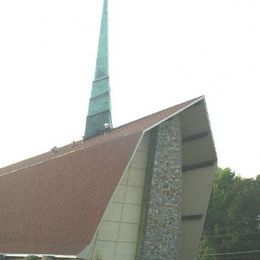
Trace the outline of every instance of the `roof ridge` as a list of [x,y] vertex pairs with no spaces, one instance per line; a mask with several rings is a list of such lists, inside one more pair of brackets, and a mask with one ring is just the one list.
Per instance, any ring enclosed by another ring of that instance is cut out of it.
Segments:
[[[175,112],[179,111],[178,107],[182,107],[185,108],[188,104],[192,105],[194,102],[199,101],[205,97],[200,95],[199,97],[195,98],[161,110],[137,119],[127,123],[119,126],[101,135],[96,136],[85,141],[81,140],[75,141],[55,149],[55,151],[48,151],[26,159],[10,164],[0,168],[0,177],[17,170],[22,168],[26,168],[31,166],[48,160],[57,158],[64,155],[80,150],[87,149],[91,147],[111,141],[111,139],[117,138],[132,134],[138,132],[142,132],[156,125],[156,124],[169,117]],[[170,110],[175,110],[173,109],[177,109],[177,111],[173,111],[170,115],[163,114]],[[157,116],[160,117],[157,120]]]
[[[46,152],[27,159],[18,162],[4,167],[0,168],[0,177],[8,175],[24,169],[38,165],[39,165],[48,161],[56,159],[76,152],[91,148],[91,147],[96,146],[94,147],[101,145],[105,143],[113,142],[113,140],[117,137],[115,137],[112,139],[105,140],[107,139],[100,140],[100,142],[87,145],[84,146],[81,144],[87,143],[80,140],[77,148],[74,146],[70,146],[76,148],[68,151],[63,151],[60,149],[65,149],[67,146],[69,149],[69,145],[74,144],[72,143],[71,143],[62,147],[58,148],[57,149],[55,153],[51,151]],[[51,155],[48,157],[44,158],[41,160],[32,161],[30,164],[22,166],[22,164],[19,168],[19,164],[25,163],[31,160],[35,159],[39,156],[43,156],[41,155]],[[8,169],[10,166],[10,169],[1,173],[1,170]],[[11,167],[16,165],[16,163],[18,167],[13,169]],[[130,133],[129,136],[135,134],[137,133]],[[125,136],[121,136],[117,138],[122,138]],[[58,153],[59,149],[61,153]],[[80,145],[81,145],[83,146],[79,146]],[[49,154],[52,153],[54,154]]]

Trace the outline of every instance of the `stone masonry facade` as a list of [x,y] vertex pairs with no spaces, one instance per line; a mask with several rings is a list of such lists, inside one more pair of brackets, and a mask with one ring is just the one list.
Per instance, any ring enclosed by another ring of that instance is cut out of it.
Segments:
[[181,128],[180,116],[175,116],[175,117],[159,126],[158,130],[156,148],[154,156],[154,165],[152,170],[151,183],[150,185],[147,218],[145,225],[143,244],[140,259],[145,260],[177,260],[181,259],[180,251],[181,252],[180,244],[181,238],[181,196],[182,164],[181,151],[182,147]]

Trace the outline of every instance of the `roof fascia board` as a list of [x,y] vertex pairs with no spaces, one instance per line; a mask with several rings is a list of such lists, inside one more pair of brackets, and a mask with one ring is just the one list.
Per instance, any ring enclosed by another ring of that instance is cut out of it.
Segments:
[[11,257],[15,257],[20,258],[18,257],[23,257],[23,258],[31,255],[40,257],[47,256],[51,256],[57,258],[62,258],[75,259],[78,257],[75,255],[65,255],[49,254],[33,254],[35,253],[29,254],[22,254],[16,253],[18,254],[8,253],[0,253],[4,255],[4,256]]
[[166,121],[187,109],[197,104],[202,101],[203,103],[204,108],[208,124],[209,131],[209,135],[212,142],[215,158],[216,164],[218,160],[216,150],[215,144],[211,127],[209,116],[207,109],[206,101],[205,100],[205,96],[203,95],[181,109],[173,113],[169,116],[166,117],[160,121],[149,127],[144,130],[144,134],[145,133],[155,127]]
[[207,106],[205,98],[204,97],[203,102],[205,111],[208,124],[209,130],[209,134],[211,138],[212,143],[214,151],[215,159],[216,163],[218,162],[217,151],[216,153],[216,148],[213,136],[213,134],[210,121],[209,116],[208,109],[207,111]]
[[[83,150],[86,148],[84,147],[85,148],[75,149],[68,152],[63,153],[59,155],[51,157],[52,158],[47,158],[44,160],[37,162],[31,164],[26,166],[11,170],[2,174],[0,174],[0,177],[18,172],[18,171],[29,168],[33,166],[36,166],[51,160],[71,154],[78,151]],[[176,112],[172,113],[171,115],[166,117],[155,124],[145,129],[144,128],[143,134],[162,123],[166,121],[172,117],[182,112],[188,108],[203,100],[205,106],[205,96],[201,96],[192,102]],[[207,114],[206,112],[208,121],[209,121],[208,112]],[[212,136],[212,132],[210,128],[211,138]],[[207,113],[207,108],[206,111]],[[215,149],[215,144],[214,147]]]
[[[205,100],[205,96],[202,96],[198,98],[189,104],[168,116],[163,119],[159,121],[153,125],[149,127],[144,130],[144,133],[159,125],[164,122],[168,120],[174,116],[175,116],[180,113],[196,104],[203,100]],[[205,101],[204,102],[205,104]]]

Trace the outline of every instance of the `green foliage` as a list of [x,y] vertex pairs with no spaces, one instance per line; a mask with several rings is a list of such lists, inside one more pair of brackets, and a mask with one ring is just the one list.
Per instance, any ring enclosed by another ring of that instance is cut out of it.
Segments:
[[[208,240],[206,238],[202,238],[201,242],[200,240],[200,245],[199,252],[200,258],[198,259],[202,260],[206,260],[209,259],[209,257],[208,256],[208,255],[213,254],[216,252],[211,248],[209,246]],[[217,260],[217,258],[215,257],[211,257],[210,259],[212,260]]]
[[[255,179],[244,179],[236,175],[229,169],[220,169],[219,167],[214,179],[213,188],[210,201],[202,238],[200,246],[199,259],[225,259],[223,258],[203,258],[202,255],[219,253],[243,251],[260,250],[260,217],[258,217],[260,214],[260,178],[259,174]],[[255,259],[253,258],[242,258],[239,259]]]

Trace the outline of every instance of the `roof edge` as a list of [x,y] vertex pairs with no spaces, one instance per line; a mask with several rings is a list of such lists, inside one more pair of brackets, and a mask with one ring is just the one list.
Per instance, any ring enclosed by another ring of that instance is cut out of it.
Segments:
[[143,131],[145,133],[150,130],[164,122],[168,120],[172,117],[178,114],[191,107],[197,103],[203,100],[204,100],[205,103],[205,96],[203,96],[205,95],[201,96],[196,99],[194,99],[194,101],[184,107],[173,113],[169,116],[168,116],[151,126],[147,128]]
[[[118,182],[115,188],[114,192],[115,194],[115,192],[119,186],[120,182],[121,182],[126,171],[129,167],[138,148],[143,138],[145,133],[144,131],[140,131],[140,135],[139,139],[136,144],[130,157],[127,164],[126,165],[121,176],[121,177]],[[88,250],[88,248],[92,241],[95,236],[97,230],[99,226],[102,221],[105,211],[112,200],[112,195],[110,199],[111,200],[109,200],[103,213],[100,219],[98,224],[97,225],[96,230],[88,244],[78,253],[79,258],[83,257],[84,258],[83,256],[85,252],[85,250]]]
[[[48,155],[49,151],[17,162],[7,165],[3,167],[0,167],[0,177],[10,174],[14,173],[22,169],[28,168],[34,166],[34,165],[38,165],[47,161],[55,159],[74,152],[85,149],[85,147],[75,147],[73,150],[62,152],[59,154],[54,155],[46,158],[29,164],[25,166],[21,166],[17,165],[19,167],[12,169],[10,169],[1,173],[1,170],[7,169],[8,167],[24,162],[28,161],[42,155]],[[191,101],[192,102],[181,109],[166,117],[160,121],[153,125],[143,130],[142,132],[145,133],[151,129],[166,121],[170,118],[190,107],[199,102],[205,99],[205,95],[183,102],[179,103],[178,105]],[[114,128],[113,131],[124,127],[137,121],[153,115],[159,112],[161,112],[170,108],[172,107],[168,107],[159,111],[157,111],[153,113],[142,117],[127,123]],[[68,145],[61,146],[58,150],[62,149],[72,144],[68,144]],[[83,142],[78,145],[85,143],[80,140],[74,143]],[[98,138],[99,136],[92,138]],[[91,140],[93,139],[88,139]]]
[[211,124],[208,111],[207,106],[206,100],[204,97],[203,101],[205,110],[206,116],[208,123],[209,130],[212,143],[214,151],[216,166],[218,162],[217,150],[216,152],[216,147],[214,139],[213,130],[212,132]]
[[30,254],[14,253],[0,253],[1,254],[5,255],[3,256],[12,257],[17,257],[17,258],[21,257],[25,258],[23,257],[31,256],[31,255],[40,257],[47,256],[51,256],[56,258],[60,258],[75,259],[79,257],[76,255],[66,255],[50,254],[36,254],[32,253]]

